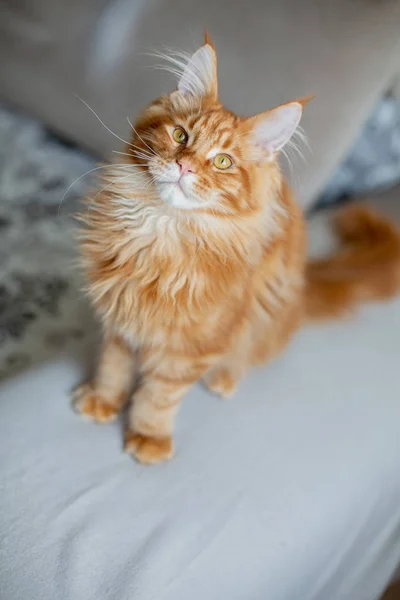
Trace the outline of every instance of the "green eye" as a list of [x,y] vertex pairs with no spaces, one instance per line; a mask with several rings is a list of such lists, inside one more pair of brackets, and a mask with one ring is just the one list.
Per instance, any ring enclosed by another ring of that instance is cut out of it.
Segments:
[[180,127],[178,127],[174,129],[173,133],[173,137],[174,141],[180,144],[184,144],[188,141],[188,136],[184,129]]
[[225,170],[229,168],[233,165],[233,161],[232,160],[228,155],[224,154],[219,154],[217,155],[216,155],[213,161],[214,166],[218,168],[218,169]]

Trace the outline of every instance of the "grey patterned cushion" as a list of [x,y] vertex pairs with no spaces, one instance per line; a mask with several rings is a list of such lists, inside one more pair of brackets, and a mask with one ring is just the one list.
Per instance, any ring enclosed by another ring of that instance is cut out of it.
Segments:
[[78,271],[74,265],[75,254],[72,233],[74,227],[70,214],[77,208],[78,199],[85,189],[85,178],[78,180],[60,206],[61,200],[66,189],[74,180],[94,166],[94,161],[75,149],[68,147],[49,136],[40,124],[0,107],[0,379],[27,367],[36,362],[52,359],[64,351],[74,354],[85,351],[86,343],[90,344],[93,331],[91,313],[80,290],[82,286]]
[[351,149],[343,163],[338,167],[320,199],[321,204],[331,203],[341,198],[366,193],[394,185],[400,181],[400,100],[394,96],[389,95],[381,100],[366,123],[359,137]]

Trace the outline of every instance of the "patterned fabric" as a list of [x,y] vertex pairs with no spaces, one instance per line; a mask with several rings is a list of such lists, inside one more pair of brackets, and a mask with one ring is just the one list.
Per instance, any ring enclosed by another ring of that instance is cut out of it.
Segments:
[[74,244],[72,235],[75,225],[70,215],[78,207],[78,199],[85,190],[85,177],[76,183],[60,206],[60,202],[67,187],[79,176],[95,166],[93,160],[49,136],[40,125],[0,107],[0,378],[10,375],[35,363],[56,358],[62,351],[73,355],[81,352],[92,339],[94,331],[91,314],[83,295],[79,272],[74,265]]
[[337,169],[321,197],[320,204],[329,204],[343,198],[355,195],[363,195],[373,191],[393,186],[400,181],[400,98],[393,96],[387,96],[378,104],[365,125],[363,130],[344,161]]

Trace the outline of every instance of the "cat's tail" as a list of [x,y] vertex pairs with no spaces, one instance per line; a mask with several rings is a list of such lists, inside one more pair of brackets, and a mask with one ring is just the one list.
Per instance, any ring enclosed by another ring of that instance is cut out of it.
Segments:
[[360,205],[354,205],[341,211],[335,219],[335,228],[342,245],[334,255],[324,259],[309,262],[306,271],[306,318],[311,321],[344,317],[362,302],[386,300],[400,292],[400,232],[393,223],[371,210]]

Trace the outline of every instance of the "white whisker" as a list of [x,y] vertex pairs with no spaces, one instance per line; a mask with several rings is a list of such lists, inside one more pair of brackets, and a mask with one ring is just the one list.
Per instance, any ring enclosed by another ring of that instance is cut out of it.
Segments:
[[[135,158],[135,156],[142,157],[142,158],[145,157],[149,159],[153,157],[146,155],[141,156],[133,153],[134,152],[128,153],[120,151],[113,150],[112,152],[115,154],[126,156],[131,158]],[[127,163],[128,166],[131,163]]]
[[149,156],[149,158],[153,158],[152,157],[154,154],[155,153],[151,154],[145,149],[142,148],[136,145],[131,143],[130,146],[133,149],[135,149]]
[[101,169],[114,168],[112,167],[121,168],[125,168],[130,166],[131,165],[117,164],[109,164],[105,165],[102,165],[91,169],[80,176],[72,183],[70,184],[64,193],[60,201],[58,209],[58,215],[63,202],[66,196],[72,187],[85,176],[95,171],[97,171]]
[[159,156],[154,150],[154,149],[149,146],[141,136],[140,136],[129,118],[130,117],[127,117],[127,121],[130,126],[134,132],[139,138],[147,147],[155,156]]
[[137,158],[145,160],[150,160],[150,157],[147,156],[143,154],[139,153],[135,153],[134,156],[134,158]]
[[98,120],[105,128],[105,129],[115,137],[121,141],[128,145],[130,145],[131,144],[113,132],[102,120],[92,107],[90,107],[88,103],[76,94],[74,95],[91,111]]
[[154,154],[150,154],[149,152],[144,149],[140,148],[140,147],[135,145],[131,145],[132,147],[132,152],[140,152],[146,156],[150,157],[148,158],[153,158]]

